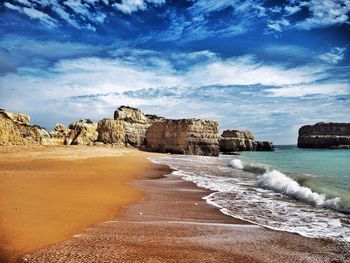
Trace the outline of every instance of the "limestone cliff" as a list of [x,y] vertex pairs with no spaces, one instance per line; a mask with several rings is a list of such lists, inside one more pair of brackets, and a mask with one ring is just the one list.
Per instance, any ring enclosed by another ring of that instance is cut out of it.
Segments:
[[274,147],[272,143],[265,141],[256,141],[252,132],[251,131],[229,130],[225,130],[222,134],[220,140],[219,138],[220,151],[224,153],[240,151],[273,151]]
[[125,136],[125,144],[137,147],[143,146],[147,129],[148,129],[153,122],[160,120],[164,118],[153,115],[146,115],[138,109],[127,106],[120,106],[114,113],[114,119],[121,122],[123,124]]
[[313,125],[307,125],[303,126],[299,129],[298,144],[298,148],[331,148],[340,149],[338,148],[350,149],[350,123],[326,123],[320,122]]
[[98,142],[102,142],[106,144],[116,144],[120,146],[124,146],[125,144],[125,133],[124,126],[122,121],[118,120],[108,119],[106,118],[99,121],[97,127],[98,136],[97,140]]
[[39,126],[35,125],[29,125],[29,116],[25,114],[8,112],[0,108],[0,145],[16,145],[39,144],[50,144],[50,136],[48,132],[43,128]]
[[51,139],[51,144],[54,145],[64,145],[68,144],[68,140],[71,130],[67,128],[62,124],[56,124],[55,129],[49,132]]
[[216,121],[212,121],[196,119],[183,119],[179,120],[163,119],[155,122],[149,127],[146,133],[146,149],[159,152],[165,152],[181,154],[196,155],[203,155],[216,156],[219,154],[218,133],[218,124]]
[[67,138],[66,137],[65,142],[66,144],[77,145],[91,145],[96,141],[98,136],[97,127],[97,123],[92,121],[88,119],[81,119],[81,120],[73,122],[68,126],[69,130]]

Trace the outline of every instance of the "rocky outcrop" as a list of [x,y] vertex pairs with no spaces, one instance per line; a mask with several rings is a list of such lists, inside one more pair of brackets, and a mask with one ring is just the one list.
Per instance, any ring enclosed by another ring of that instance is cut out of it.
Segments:
[[114,119],[116,120],[120,120],[131,123],[136,123],[143,124],[148,123],[148,119],[141,111],[141,110],[127,106],[120,106],[114,113]]
[[68,144],[68,140],[70,132],[70,129],[66,128],[63,124],[56,124],[55,129],[49,132],[51,139],[51,144],[56,145],[64,145]]
[[92,121],[88,119],[81,119],[81,120],[73,122],[68,126],[69,130],[70,130],[66,139],[65,138],[65,143],[69,145],[91,145],[96,141],[98,136],[97,127],[97,123]]
[[177,120],[163,119],[153,122],[152,124],[148,129],[146,133],[146,139],[145,144],[147,150],[180,154],[217,156],[219,154],[218,133],[218,124],[216,121],[212,121],[196,119],[185,119]]
[[120,146],[124,146],[125,144],[125,133],[124,126],[122,121],[118,120],[108,119],[106,118],[99,121],[97,127],[98,136],[97,140],[98,142],[102,142],[105,144],[115,144]]
[[94,122],[88,119],[83,119],[71,123],[67,128],[61,124],[57,124],[52,132],[48,132],[43,128],[36,125],[29,125],[29,116],[25,114],[7,112],[4,110],[0,110],[0,145],[23,145],[30,144],[53,145],[84,145],[111,144],[117,146],[132,146],[152,151],[194,155],[202,155],[217,156],[220,150],[225,153],[230,152],[249,150],[273,150],[272,143],[264,141],[255,141],[254,136],[250,131],[227,130],[223,132],[222,137],[218,136],[218,123],[215,121],[196,119],[182,119],[178,120],[168,119],[154,115],[150,115],[144,114],[138,109],[126,106],[121,106],[114,113],[114,119],[103,119],[98,122]]
[[18,113],[8,112],[3,109],[0,109],[1,114],[2,114],[6,116],[12,121],[16,123],[22,124],[29,125],[30,121],[30,119],[29,115],[21,113]]
[[321,122],[313,125],[307,125],[303,126],[299,129],[298,144],[298,148],[323,148],[346,149],[350,149],[350,123],[325,123]]
[[0,111],[0,145],[17,145],[38,144],[42,144],[46,145],[51,143],[49,133],[43,128],[39,126],[35,125],[29,125],[29,116],[25,114],[8,112],[2,109]]
[[123,124],[125,136],[125,144],[137,147],[143,146],[147,129],[149,128],[152,123],[160,120],[164,118],[153,115],[145,115],[138,109],[127,106],[120,106],[114,113],[114,119],[121,122]]
[[251,131],[229,130],[225,130],[222,134],[220,140],[219,138],[220,151],[224,153],[234,152],[241,151],[273,151],[274,147],[271,142],[263,141],[256,141],[252,132]]

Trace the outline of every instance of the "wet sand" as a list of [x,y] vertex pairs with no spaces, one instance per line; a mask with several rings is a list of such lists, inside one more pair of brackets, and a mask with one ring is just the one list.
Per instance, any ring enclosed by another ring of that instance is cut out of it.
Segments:
[[208,190],[197,188],[194,184],[184,181],[177,177],[171,175],[157,179],[144,179],[135,181],[132,185],[146,194],[141,201],[123,208],[118,218],[95,225],[73,238],[25,256],[24,262],[277,262],[350,262],[350,248],[347,244],[319,239],[311,239],[294,234],[266,229],[225,215],[219,212],[217,208],[206,204],[201,198],[208,194]]
[[168,168],[150,163],[146,158],[157,154],[141,152],[136,150],[120,149],[108,147],[21,147],[0,147],[0,262],[11,262],[25,254],[64,240],[71,237],[96,223],[117,218],[120,208],[142,198],[142,192],[127,184],[133,179],[158,176],[168,172]]

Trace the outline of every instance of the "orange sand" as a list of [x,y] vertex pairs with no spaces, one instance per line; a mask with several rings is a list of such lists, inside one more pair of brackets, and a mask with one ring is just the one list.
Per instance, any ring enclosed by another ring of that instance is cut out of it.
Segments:
[[5,260],[11,261],[24,254],[65,239],[98,222],[114,219],[121,207],[136,201],[142,197],[141,193],[126,183],[138,177],[158,176],[165,171],[156,170],[155,166],[145,158],[155,154],[146,153],[135,150],[125,150],[103,147],[0,147],[0,261]]

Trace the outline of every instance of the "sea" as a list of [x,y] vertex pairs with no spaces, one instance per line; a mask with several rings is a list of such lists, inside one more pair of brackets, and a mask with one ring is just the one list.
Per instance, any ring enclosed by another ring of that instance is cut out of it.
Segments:
[[341,241],[350,242],[350,150],[334,150],[300,149],[295,146],[287,145],[280,145],[272,152],[241,152],[237,155],[221,155],[217,157],[174,155],[151,159],[155,163],[168,165],[174,170],[173,174],[202,187],[212,190],[212,193],[207,196],[203,197],[208,203],[219,208],[222,213],[272,229],[297,233],[304,236],[310,237],[335,239]]

